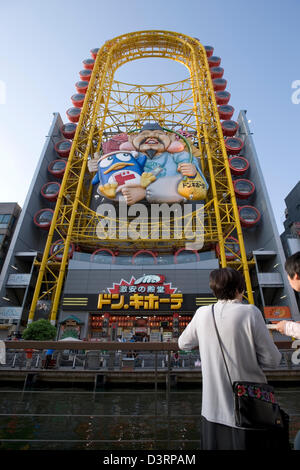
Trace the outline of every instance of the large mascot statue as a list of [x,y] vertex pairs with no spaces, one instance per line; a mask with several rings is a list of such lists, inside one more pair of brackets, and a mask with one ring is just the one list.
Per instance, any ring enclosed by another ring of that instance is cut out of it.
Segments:
[[89,160],[88,164],[89,172],[97,171],[92,183],[99,185],[97,190],[99,194],[114,200],[124,200],[129,206],[144,199],[150,203],[171,203],[205,199],[208,187],[206,180],[202,173],[197,160],[192,154],[186,151],[182,142],[176,139],[176,133],[165,130],[157,123],[146,123],[138,133],[133,133],[128,136],[128,141],[121,144],[119,150],[102,156],[95,154],[93,159]]

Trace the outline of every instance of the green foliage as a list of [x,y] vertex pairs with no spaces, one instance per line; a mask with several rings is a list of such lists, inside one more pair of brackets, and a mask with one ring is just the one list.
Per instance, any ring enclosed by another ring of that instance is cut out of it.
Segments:
[[41,319],[31,323],[23,332],[21,337],[25,340],[32,340],[41,341],[54,340],[56,336],[56,328],[48,321],[44,319]]

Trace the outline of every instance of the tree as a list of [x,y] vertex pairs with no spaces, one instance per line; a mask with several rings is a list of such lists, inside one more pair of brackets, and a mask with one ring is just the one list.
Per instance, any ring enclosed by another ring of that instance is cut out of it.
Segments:
[[44,319],[41,319],[31,323],[23,332],[21,337],[25,340],[32,340],[41,341],[54,340],[56,336],[56,329],[49,321]]

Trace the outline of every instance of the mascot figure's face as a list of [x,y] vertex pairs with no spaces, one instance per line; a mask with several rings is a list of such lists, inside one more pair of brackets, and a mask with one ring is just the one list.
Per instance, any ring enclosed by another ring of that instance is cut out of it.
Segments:
[[150,158],[160,154],[167,150],[168,148],[175,139],[175,134],[165,132],[159,125],[155,124],[153,125],[145,125],[142,129],[138,134],[134,134],[129,136],[129,140],[133,146],[136,151],[146,154]]
[[129,153],[123,152],[116,152],[107,156],[100,160],[99,165],[99,179],[103,184],[108,183],[117,183],[119,189],[128,184],[135,184],[139,183],[144,161],[140,162],[138,159],[134,158],[134,152]]

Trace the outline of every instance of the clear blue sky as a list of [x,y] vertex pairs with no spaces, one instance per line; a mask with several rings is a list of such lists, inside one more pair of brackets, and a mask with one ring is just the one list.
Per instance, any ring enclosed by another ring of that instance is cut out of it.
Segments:
[[[61,112],[64,122],[68,122],[65,113],[71,105],[70,97],[75,91],[74,83],[80,79],[78,73],[82,68],[82,60],[90,57],[90,48],[99,47],[107,40],[124,33],[141,30],[160,29],[180,32],[200,39],[203,44],[214,45],[216,55],[221,56],[229,91],[232,96],[230,104],[236,109],[233,118],[237,118],[239,109],[246,109],[266,183],[280,233],[283,228],[284,198],[299,180],[300,170],[300,104],[292,104],[292,83],[300,78],[300,57],[299,34],[300,0],[190,0],[186,2],[181,0],[80,0],[12,0],[8,2],[0,1],[1,32],[0,37],[0,83],[6,87],[6,99],[0,103],[0,154],[1,168],[0,201],[14,201],[23,204],[51,122],[53,112]],[[158,60],[152,63],[143,60],[127,65],[120,69],[117,79],[133,83],[161,83],[184,79],[187,75],[186,69],[173,61]]]

